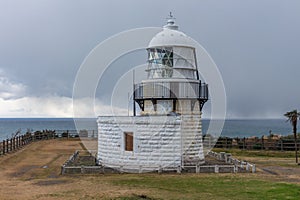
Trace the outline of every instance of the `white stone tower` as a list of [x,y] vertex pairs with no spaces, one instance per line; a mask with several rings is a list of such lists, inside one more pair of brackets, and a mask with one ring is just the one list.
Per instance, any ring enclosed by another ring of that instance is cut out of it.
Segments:
[[[204,161],[203,153],[201,128],[201,111],[204,104],[208,99],[208,89],[207,84],[202,84],[198,73],[196,55],[194,46],[195,42],[183,32],[178,31],[178,25],[175,24],[175,20],[170,13],[170,17],[167,22],[162,31],[155,36],[150,42],[148,48],[148,69],[146,70],[148,74],[148,79],[143,81],[135,86],[134,100],[139,104],[141,111],[141,115],[182,115],[182,120],[181,124],[182,128],[182,137],[184,144],[184,165],[193,165]],[[194,156],[199,154],[200,151],[200,157]]]
[[[98,142],[98,163],[103,166],[115,168],[132,172],[140,172],[152,170],[174,170],[196,169],[196,167],[204,162],[204,157],[202,139],[201,110],[204,104],[208,99],[208,86],[200,81],[197,66],[195,43],[192,39],[182,32],[178,31],[178,27],[175,23],[175,20],[170,13],[170,17],[167,22],[162,31],[155,35],[149,44],[147,49],[148,55],[148,67],[146,71],[148,78],[140,83],[134,84],[134,117],[99,117],[97,122],[99,131]],[[140,107],[140,112],[138,117],[136,113],[136,104]]]

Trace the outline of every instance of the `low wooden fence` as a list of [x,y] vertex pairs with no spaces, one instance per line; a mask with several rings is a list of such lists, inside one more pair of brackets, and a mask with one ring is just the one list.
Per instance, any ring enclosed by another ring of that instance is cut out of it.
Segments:
[[16,136],[8,139],[2,140],[2,142],[0,142],[0,156],[19,149],[28,144],[35,141],[52,139],[57,138],[75,138],[80,137],[85,138],[83,137],[92,138],[94,139],[98,137],[97,130],[79,130],[81,131],[73,130],[44,130],[42,131],[36,131],[33,133],[29,132],[23,135]]
[[27,133],[23,135],[18,136],[8,139],[4,140],[1,142],[0,143],[0,155],[4,155],[10,152],[15,151],[32,142],[37,141],[43,140],[54,139],[56,135],[55,136],[55,131],[37,131],[33,133]]
[[[273,150],[290,151],[294,151],[295,149],[295,143],[294,139],[278,138],[268,138],[264,136],[260,137],[242,138],[236,138],[222,137],[218,138],[210,137],[205,137],[205,140],[203,140],[204,146],[210,148],[234,148],[246,150]],[[297,140],[297,146],[299,150],[300,148],[300,139]]]
[[98,133],[97,130],[79,130],[81,131],[73,130],[55,130],[57,137],[63,137],[70,138],[83,137],[92,138],[96,138],[98,137]]

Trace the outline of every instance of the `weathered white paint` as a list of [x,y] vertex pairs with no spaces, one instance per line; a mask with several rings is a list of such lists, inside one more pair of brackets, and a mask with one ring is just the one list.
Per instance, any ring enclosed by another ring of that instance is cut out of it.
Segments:
[[[97,157],[99,164],[109,167],[120,169],[124,171],[137,172],[141,172],[161,169],[166,170],[176,170],[185,166],[194,166],[204,162],[201,128],[201,120],[200,115],[186,115],[184,116],[148,116],[126,117],[110,117],[104,116],[98,117],[98,153]],[[134,140],[134,146],[133,151],[125,151],[125,146],[124,132],[133,132]]]

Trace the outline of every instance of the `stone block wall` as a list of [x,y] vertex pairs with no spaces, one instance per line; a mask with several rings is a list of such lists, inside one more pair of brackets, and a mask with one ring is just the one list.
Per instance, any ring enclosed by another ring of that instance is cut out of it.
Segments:
[[[121,171],[136,172],[143,172],[157,170],[161,169],[165,170],[169,169],[172,170],[185,167],[183,165],[195,165],[204,162],[204,158],[202,145],[201,126],[201,120],[199,115],[197,116],[147,116],[125,117],[106,117],[108,116],[99,117],[97,121],[98,125],[98,151],[97,158],[99,164],[108,167],[116,168]],[[133,133],[133,151],[125,151],[125,132]]]

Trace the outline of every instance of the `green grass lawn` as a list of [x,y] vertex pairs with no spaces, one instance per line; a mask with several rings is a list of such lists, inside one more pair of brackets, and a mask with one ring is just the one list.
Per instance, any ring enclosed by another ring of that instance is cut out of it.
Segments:
[[[162,199],[246,199],[296,199],[300,199],[300,184],[283,182],[275,176],[257,173],[255,174],[248,173],[246,174],[240,173],[238,174],[189,174],[175,175],[165,174],[159,175],[155,174],[133,175],[127,174],[120,176],[113,176],[111,180],[112,184],[127,188],[132,191],[146,191],[143,193],[131,193],[133,195],[123,196],[116,199],[122,200],[149,199],[147,200]],[[232,153],[233,157],[248,158],[259,166],[268,166],[270,165],[299,167],[293,163],[294,152],[290,151],[280,151],[250,150],[252,151],[235,149],[214,149],[214,151]]]
[[256,175],[250,174],[202,174],[194,175],[196,174],[172,175],[168,174],[164,175],[151,174],[143,175],[134,175],[126,174],[126,175],[113,176],[111,180],[113,184],[127,188],[134,191],[135,189],[141,190],[145,189],[147,191],[143,194],[133,194],[126,197],[120,197],[116,199],[196,199],[299,199],[300,195],[300,185],[276,182],[265,180]]

